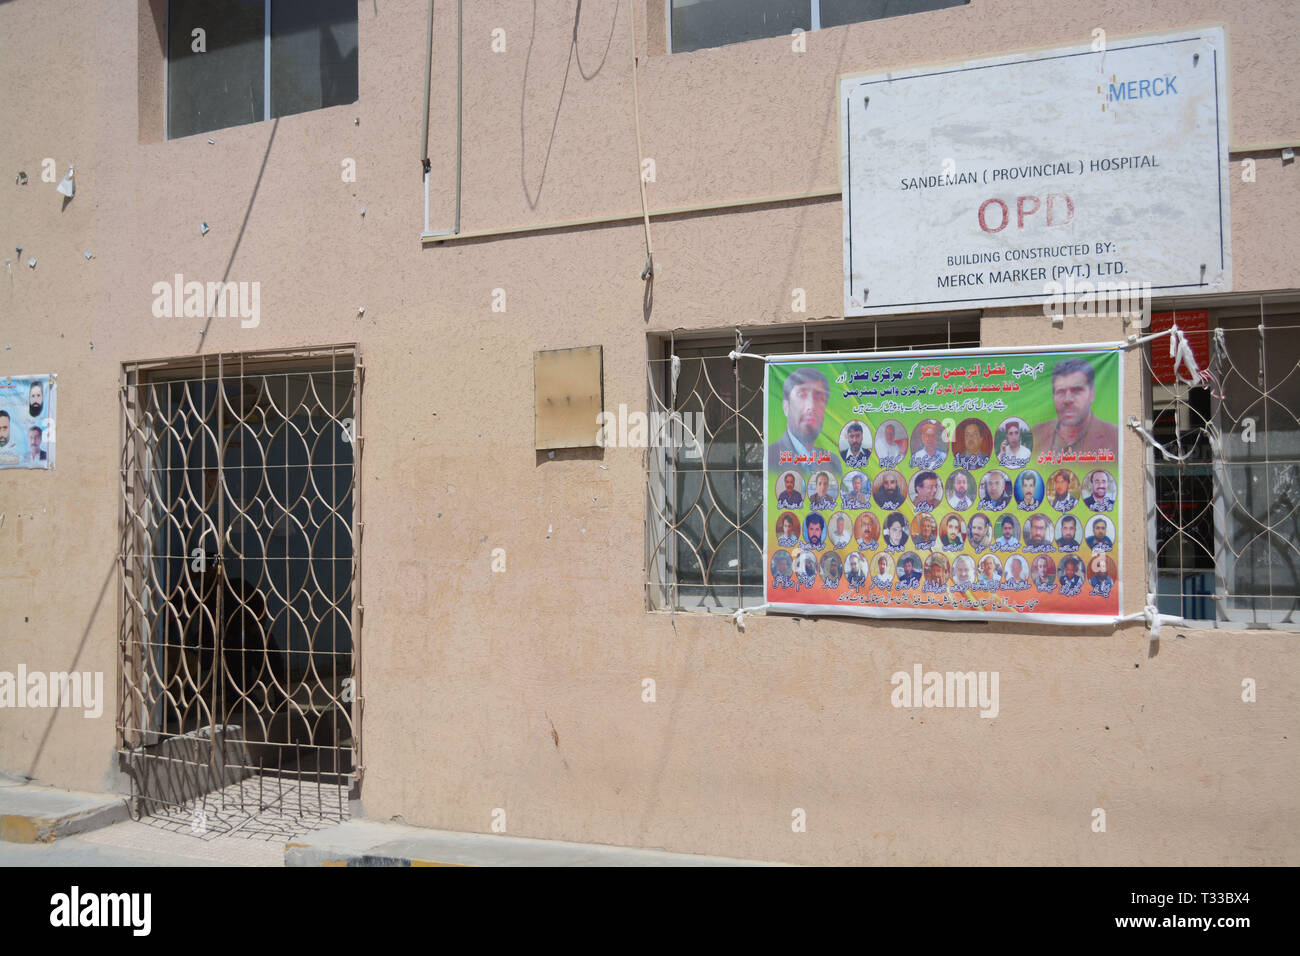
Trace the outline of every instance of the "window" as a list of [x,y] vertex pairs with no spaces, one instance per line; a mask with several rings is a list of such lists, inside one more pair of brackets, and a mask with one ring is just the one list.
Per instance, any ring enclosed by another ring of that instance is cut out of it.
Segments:
[[[684,426],[664,431],[680,433],[649,449],[647,535],[647,598],[650,609],[733,609],[764,604],[762,502],[764,453],[762,396],[764,364],[744,358],[733,364],[727,354],[736,347],[733,334],[700,337],[652,339],[649,367],[649,411],[654,414],[678,413]],[[938,319],[866,321],[745,331],[749,353],[760,355],[799,352],[886,351],[926,348],[967,348],[979,346],[979,318],[960,316]],[[672,372],[674,355],[681,362],[674,384]]]
[[967,4],[970,0],[668,0],[670,52],[686,52],[756,39],[790,34],[794,29],[811,30],[940,9]]
[[1231,626],[1298,626],[1300,621],[1300,373],[1300,309],[1293,305],[1263,311],[1258,303],[1241,310],[1210,310],[1207,323],[1186,333],[1201,365],[1208,359],[1209,388],[1192,387],[1176,382],[1152,360],[1168,354],[1167,340],[1156,340],[1154,352],[1147,352],[1146,378],[1153,436],[1176,460],[1169,460],[1156,448],[1148,453],[1149,494],[1155,497],[1150,526],[1157,602],[1162,613]]
[[167,114],[169,139],[357,101],[358,94],[357,6],[354,0],[170,0],[168,10]]

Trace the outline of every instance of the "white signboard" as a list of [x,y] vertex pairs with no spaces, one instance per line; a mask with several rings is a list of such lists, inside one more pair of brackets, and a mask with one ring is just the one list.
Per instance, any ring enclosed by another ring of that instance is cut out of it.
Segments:
[[852,316],[1040,303],[1081,283],[1149,283],[1153,297],[1231,290],[1225,40],[1222,27],[1149,36],[1108,40],[1100,34],[1089,43],[933,67],[841,78],[841,166],[844,214],[845,315]]

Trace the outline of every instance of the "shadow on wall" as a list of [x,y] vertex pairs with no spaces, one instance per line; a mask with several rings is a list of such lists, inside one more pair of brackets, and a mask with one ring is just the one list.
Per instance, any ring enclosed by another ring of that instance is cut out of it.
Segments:
[[582,0],[578,0],[574,16],[573,29],[562,80],[535,194],[530,190],[528,172],[528,155],[526,131],[528,89],[532,66],[532,54],[537,31],[537,13],[538,1],[534,0],[531,30],[521,89],[521,112],[520,116],[521,148],[520,158],[522,187],[530,209],[536,209],[542,193],[571,66],[576,59],[580,74],[585,81],[593,80],[605,65],[623,0],[617,0],[612,14],[608,37],[599,63],[589,74],[584,70],[578,45],[579,30],[582,18]]
[[[224,270],[221,281],[223,285],[228,281],[231,269],[248,224],[252,209],[260,188],[280,120],[276,118],[273,122],[261,165],[251,193],[250,198]],[[209,313],[195,350],[196,354],[201,353],[214,316]],[[213,306],[209,304],[210,311]]]

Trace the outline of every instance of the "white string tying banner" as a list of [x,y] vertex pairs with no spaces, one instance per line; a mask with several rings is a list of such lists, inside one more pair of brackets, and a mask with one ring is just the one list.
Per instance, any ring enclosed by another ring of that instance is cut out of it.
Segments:
[[[1175,323],[1170,330],[1170,356],[1173,361],[1174,374],[1177,381],[1194,386],[1203,384],[1205,373],[1200,370],[1195,359],[1191,346],[1185,334]],[[1188,377],[1184,378],[1181,372],[1185,366],[1188,371]]]
[[[1128,425],[1141,436],[1147,443],[1160,452],[1165,460],[1173,462],[1182,462],[1187,460],[1196,449],[1197,441],[1193,441],[1187,451],[1180,455],[1170,451],[1165,445],[1161,443],[1145,429],[1136,417],[1129,416]],[[1207,425],[1204,431],[1214,447],[1217,441],[1217,437],[1211,433],[1212,425]]]
[[[1209,371],[1200,369],[1186,335],[1175,322],[1169,329],[1143,336],[1132,335],[1122,346],[1127,350],[1156,340],[1163,337],[1169,337],[1170,357],[1173,361],[1173,368],[1176,379],[1180,383],[1195,386],[1204,386],[1211,378]],[[1220,336],[1218,343],[1222,345],[1221,330],[1215,330]],[[1188,370],[1185,378],[1182,371],[1184,368]]]
[[[1170,329],[1142,337],[1132,336],[1126,344],[1129,349],[1165,336],[1169,337],[1169,352],[1176,381],[1183,384],[1198,387],[1206,387],[1211,378],[1209,371],[1200,369],[1186,335],[1175,322]],[[1166,461],[1177,462],[1186,461],[1196,449],[1196,441],[1181,455],[1172,452],[1149,432],[1135,416],[1129,416],[1128,425],[1142,437],[1149,445],[1158,450]],[[1217,442],[1217,436],[1212,432],[1213,426],[1209,425],[1204,430],[1213,447]]]
[[759,612],[766,611],[769,605],[765,603],[751,607],[743,607],[736,610],[732,616],[739,630],[744,631],[745,627],[744,620],[745,615]]
[[1144,621],[1149,632],[1149,637],[1153,641],[1159,638],[1163,624],[1167,623],[1176,625],[1183,623],[1183,618],[1176,615],[1169,615],[1160,613],[1156,604],[1156,595],[1152,593],[1147,593],[1147,602],[1141,612],[1122,616],[1117,620],[1121,622],[1136,621]]

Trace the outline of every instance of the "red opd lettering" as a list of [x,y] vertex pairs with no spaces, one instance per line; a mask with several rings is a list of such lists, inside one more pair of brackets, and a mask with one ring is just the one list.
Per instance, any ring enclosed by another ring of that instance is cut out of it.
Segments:
[[[1017,227],[1023,229],[1026,215],[1032,215],[1038,211],[1041,206],[1039,199],[1034,196],[1021,196],[1017,198]],[[1027,206],[1027,202],[1033,202],[1032,208]]]
[[[1045,207],[1045,224],[1050,227],[1067,225],[1073,220],[1075,210],[1072,198],[1065,194],[1048,194],[1042,199],[1036,196],[1017,196],[1016,201],[1016,229],[1024,229],[1028,220]],[[1005,229],[1010,220],[1010,210],[1008,203],[998,198],[990,198],[981,203],[978,212],[978,220],[981,230],[987,233],[996,233]],[[1001,213],[1000,220],[990,223],[992,216],[987,212],[990,206],[996,207]]]
[[[993,198],[983,202],[979,208],[978,217],[980,226],[983,231],[991,233],[999,232],[1006,227],[1009,220],[1009,209],[1005,202],[999,199]],[[991,204],[995,204],[1000,207],[1002,216],[1001,223],[995,228],[991,228],[986,221],[986,210]]]
[[[1061,225],[1065,225],[1072,221],[1074,213],[1074,207],[1071,199],[1068,195],[1062,194],[1049,194],[1046,198],[1047,203],[1046,222],[1048,226]],[[1055,200],[1064,200],[1065,210],[1065,219],[1057,223],[1054,218]]]

